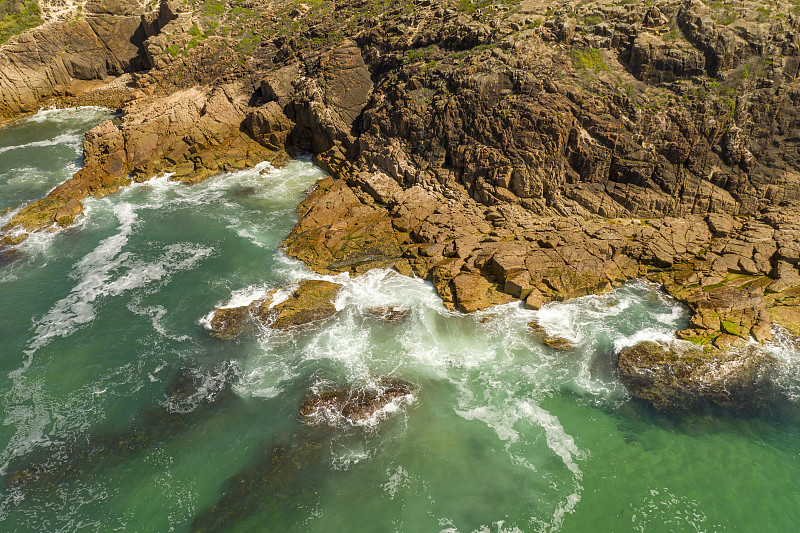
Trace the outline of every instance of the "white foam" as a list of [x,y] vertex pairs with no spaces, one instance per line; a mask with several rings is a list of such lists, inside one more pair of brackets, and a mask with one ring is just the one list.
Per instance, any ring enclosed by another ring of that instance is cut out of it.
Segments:
[[128,252],[123,251],[137,223],[137,214],[132,204],[121,203],[112,208],[120,223],[118,232],[100,242],[96,248],[77,262],[70,277],[78,281],[68,295],[54,304],[49,311],[34,323],[34,335],[26,351],[29,358],[25,365],[27,369],[32,354],[58,337],[66,337],[95,318],[95,301],[110,296],[117,296],[132,289],[139,288],[161,279],[169,277],[172,273],[193,268],[200,260],[212,253],[211,248],[185,243],[166,246],[163,255],[157,261],[145,262],[138,261]]
[[517,404],[521,414],[525,416],[529,421],[541,427],[545,430],[547,445],[552,450],[559,456],[570,471],[579,479],[583,476],[575,461],[583,458],[583,455],[576,446],[572,437],[568,435],[556,417],[539,406],[526,401],[522,401]]
[[635,531],[646,532],[656,529],[667,529],[673,531],[694,531],[699,532],[720,530],[725,528],[718,524],[707,524],[708,518],[700,508],[699,502],[685,496],[675,494],[666,488],[649,489],[641,502],[637,507],[633,503],[629,504],[632,510],[631,521],[631,529]]
[[614,351],[617,352],[645,341],[650,341],[664,343],[671,343],[676,340],[673,330],[662,328],[645,328],[629,336],[620,336],[614,340]]
[[230,298],[222,304],[215,306],[219,308],[234,308],[249,305],[255,301],[265,298],[269,292],[270,288],[259,285],[251,285],[246,287],[233,291]]
[[67,123],[77,121],[95,121],[105,117],[110,118],[115,116],[111,109],[97,106],[79,106],[70,108],[59,108],[51,107],[43,108],[33,115],[22,119],[17,123],[42,123],[46,122],[59,123]]
[[33,141],[25,144],[0,147],[0,154],[10,151],[21,149],[32,148],[46,147],[58,145],[66,145],[75,148],[80,148],[82,141],[82,136],[73,132],[61,134],[53,138],[39,141]]
[[[174,335],[169,333],[162,322],[163,317],[167,315],[167,309],[161,305],[149,306],[142,306],[138,298],[132,302],[128,304],[127,308],[132,312],[138,315],[146,316],[150,318],[153,329],[163,337],[176,341],[183,341],[190,340],[190,337],[186,335]],[[160,370],[160,368],[155,370]]]
[[241,372],[240,367],[237,362],[231,361],[225,361],[209,372],[196,376],[202,378],[196,390],[186,398],[175,396],[168,398],[164,405],[172,412],[181,413],[187,413],[193,411],[201,404],[213,401],[220,392],[224,390],[230,382],[234,381]]
[[773,325],[772,332],[774,338],[761,347],[764,351],[775,358],[777,362],[777,373],[775,377],[775,383],[779,390],[783,392],[790,401],[800,403],[800,343],[797,338],[781,326]]
[[381,485],[382,488],[389,496],[392,501],[400,488],[410,489],[409,472],[400,465],[398,465],[394,471],[390,470],[385,471],[388,477],[388,481]]

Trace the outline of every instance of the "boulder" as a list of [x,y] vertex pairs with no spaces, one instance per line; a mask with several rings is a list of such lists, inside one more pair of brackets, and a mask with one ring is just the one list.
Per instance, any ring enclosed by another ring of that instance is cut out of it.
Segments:
[[766,400],[770,379],[776,365],[776,360],[759,349],[746,349],[725,352],[712,348],[690,348],[677,344],[669,345],[646,341],[620,351],[617,366],[620,379],[633,396],[647,401],[660,411],[679,411],[692,409],[706,403],[725,408],[743,409],[763,406]]
[[305,399],[299,413],[301,419],[308,424],[328,423],[334,427],[346,423],[353,425],[368,423],[377,414],[391,403],[405,399],[410,398],[414,391],[413,385],[400,379],[388,377],[381,377],[365,388],[338,388],[309,395]]
[[529,322],[527,325],[528,329],[539,342],[553,349],[561,351],[566,351],[571,350],[574,346],[572,342],[562,337],[548,334],[546,330],[538,321],[534,320]]
[[250,306],[250,312],[260,323],[273,329],[286,330],[315,323],[334,316],[337,312],[335,305],[336,298],[342,286],[339,284],[322,280],[302,280],[295,291],[284,301],[271,307],[271,299],[267,299],[256,302]]

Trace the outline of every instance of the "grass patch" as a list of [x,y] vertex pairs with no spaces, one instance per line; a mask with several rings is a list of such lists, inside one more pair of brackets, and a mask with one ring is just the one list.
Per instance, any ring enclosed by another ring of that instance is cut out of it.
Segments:
[[2,0],[0,3],[0,44],[4,43],[11,37],[42,24],[41,14],[37,0]]
[[601,50],[594,48],[585,48],[587,49],[579,50],[573,49],[569,55],[574,67],[579,70],[609,71],[610,67],[604,62]]

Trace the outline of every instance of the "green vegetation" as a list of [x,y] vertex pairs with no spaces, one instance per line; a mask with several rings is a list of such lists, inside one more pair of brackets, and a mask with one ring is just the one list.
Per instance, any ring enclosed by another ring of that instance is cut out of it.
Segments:
[[39,6],[37,0],[0,0],[0,44],[4,43],[12,36],[19,34],[42,23]]
[[208,16],[220,16],[225,12],[226,4],[224,1],[218,0],[206,0],[203,5],[203,15]]
[[584,17],[584,23],[587,25],[596,25],[600,23],[604,20],[602,16],[598,15],[591,15],[593,16],[588,16]]
[[587,48],[582,50],[574,49],[570,53],[570,58],[575,68],[579,70],[610,71],[610,67],[604,62],[601,50],[594,48]]

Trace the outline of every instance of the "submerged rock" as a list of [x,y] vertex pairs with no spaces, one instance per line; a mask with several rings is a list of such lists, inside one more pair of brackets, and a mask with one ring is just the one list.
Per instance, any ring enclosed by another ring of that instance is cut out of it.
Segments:
[[776,360],[757,348],[725,352],[708,347],[700,349],[686,349],[675,344],[668,345],[646,341],[623,350],[619,355],[617,366],[620,379],[633,396],[649,401],[653,406],[662,411],[678,411],[692,408],[704,403],[710,403],[719,407],[742,409],[763,406]]
[[0,267],[8,264],[20,257],[20,253],[17,249],[6,247],[0,244]]
[[101,464],[105,465],[125,457],[129,454],[156,444],[178,433],[235,400],[229,371],[213,375],[202,375],[191,369],[180,370],[168,387],[169,395],[164,403],[144,410],[137,424],[127,432],[72,437],[65,441],[56,442],[45,448],[37,448],[25,456],[11,461],[6,482],[6,488],[27,489],[36,486],[46,488],[64,481],[86,469]]
[[224,495],[211,506],[198,514],[192,522],[192,531],[196,533],[204,532],[225,531],[234,523],[256,512],[262,512],[267,508],[271,510],[272,516],[285,512],[292,512],[297,505],[308,497],[308,493],[316,488],[313,477],[316,468],[320,463],[327,437],[320,433],[311,433],[307,431],[293,436],[289,443],[264,448],[258,455],[254,463],[227,480]]
[[574,346],[572,342],[562,337],[548,334],[543,326],[539,322],[534,320],[528,323],[527,326],[529,330],[540,343],[544,344],[553,349],[565,351],[572,349]]
[[314,425],[325,422],[334,426],[347,422],[354,425],[366,423],[380,411],[396,400],[408,397],[413,393],[413,386],[409,383],[399,379],[387,377],[381,377],[376,383],[367,388],[339,388],[325,391],[307,396],[299,412],[300,416],[306,423]]
[[326,422],[335,427],[346,421],[350,424],[362,424],[375,417],[378,412],[393,402],[411,394],[413,389],[411,384],[395,378],[383,377],[378,379],[372,388],[362,389],[345,388],[335,389],[308,396],[301,407],[300,416],[308,424],[298,433],[293,435],[289,443],[263,447],[252,465],[227,480],[224,495],[214,504],[197,515],[192,524],[192,532],[224,531],[234,523],[256,512],[263,513],[268,511],[271,517],[285,513],[293,513],[316,487],[324,451],[330,448],[331,439],[338,433],[319,427],[320,422]]
[[394,323],[403,321],[411,315],[411,309],[405,309],[395,306],[390,306],[388,307],[371,308],[363,310],[367,316],[387,322]]

